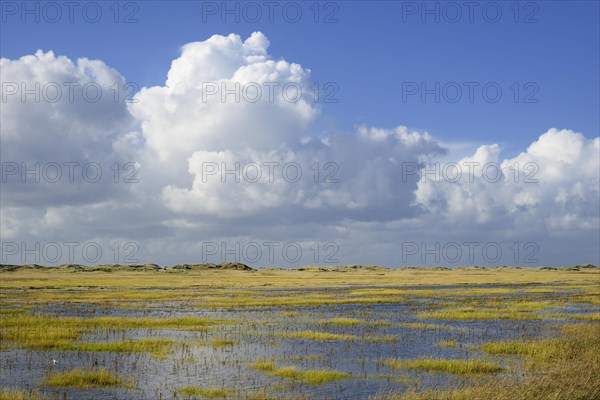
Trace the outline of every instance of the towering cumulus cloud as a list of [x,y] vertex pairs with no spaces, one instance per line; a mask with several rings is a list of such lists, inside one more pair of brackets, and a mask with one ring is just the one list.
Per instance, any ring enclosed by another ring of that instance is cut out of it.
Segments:
[[[142,122],[142,134],[149,149],[160,162],[173,166],[186,164],[187,171],[194,179],[190,188],[171,184],[162,189],[162,197],[167,207],[177,213],[197,213],[228,218],[252,215],[265,210],[297,208],[306,210],[329,209],[333,218],[340,218],[347,212],[353,215],[369,209],[378,213],[384,207],[392,216],[406,213],[410,195],[399,183],[401,160],[416,161],[420,154],[440,152],[439,146],[427,134],[409,133],[404,127],[389,131],[376,129],[360,128],[355,134],[307,139],[311,124],[319,112],[310,80],[310,71],[284,60],[274,61],[267,53],[269,42],[263,34],[255,33],[243,42],[238,35],[214,36],[204,42],[190,43],[183,47],[181,57],[173,62],[165,86],[143,89],[139,95],[139,102],[131,105],[132,114]],[[314,218],[324,218],[313,211]],[[309,212],[300,219],[311,218]]]
[[[131,113],[142,122],[143,134],[147,144],[161,160],[170,161],[190,156],[190,150],[207,151],[242,150],[249,147],[268,150],[280,143],[287,143],[301,138],[317,114],[317,110],[308,97],[310,71],[304,70],[300,65],[281,60],[272,60],[267,53],[269,42],[262,33],[255,33],[243,42],[238,35],[214,36],[203,42],[190,43],[182,47],[182,55],[172,63],[165,86],[145,88],[138,95],[139,103],[132,104]],[[297,90],[305,96],[294,102]],[[281,90],[286,86],[288,94],[284,97]]]
[[[273,240],[333,242],[340,247],[336,258],[342,263],[422,264],[420,259],[402,260],[403,243],[434,243],[451,231],[458,242],[480,239],[534,242],[539,245],[538,263],[559,264],[571,260],[594,261],[594,244],[599,227],[599,141],[570,130],[549,129],[520,154],[506,157],[498,144],[482,143],[469,157],[457,158],[431,135],[401,126],[386,129],[359,125],[353,132],[320,133],[315,129],[323,111],[308,69],[268,54],[269,40],[259,31],[244,39],[237,35],[216,36],[182,46],[180,57],[173,61],[163,86],[142,87],[132,102],[126,101],[126,79],[101,61],[82,58],[76,61],[43,50],[16,60],[2,59],[2,161],[13,165],[3,172],[1,223],[3,241],[23,242],[42,241],[130,240],[139,244],[139,261],[166,263],[200,261],[201,242],[258,242]],[[25,183],[13,167],[28,163],[98,162],[110,179]],[[130,160],[139,168],[136,183],[124,184],[121,174],[115,184],[111,167],[117,161],[121,169]],[[21,90],[35,88],[40,83],[39,99]],[[55,82],[60,86],[62,97],[56,98]],[[100,89],[102,96],[96,100],[93,94]],[[262,258],[257,264],[270,264]],[[457,180],[456,169],[463,171]]]
[[[420,181],[416,193],[416,203],[432,214],[439,215],[447,222],[467,224],[492,223],[499,227],[505,225],[513,229],[527,229],[533,225],[548,230],[600,229],[597,206],[600,194],[598,174],[599,168],[599,138],[587,139],[581,134],[568,130],[550,129],[529,146],[527,150],[513,158],[501,160],[499,145],[480,146],[473,156],[461,159],[457,163],[466,176],[454,183],[456,173],[449,177],[441,174]],[[471,166],[471,182],[468,175],[470,164]]]

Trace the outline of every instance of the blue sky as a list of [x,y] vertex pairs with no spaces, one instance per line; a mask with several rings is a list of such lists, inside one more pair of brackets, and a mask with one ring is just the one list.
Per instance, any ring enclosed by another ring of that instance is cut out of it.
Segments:
[[[600,3],[596,1],[511,1],[453,2],[371,1],[227,2],[230,13],[221,15],[224,2],[189,1],[79,2],[71,20],[63,2],[1,2],[0,53],[2,60],[2,184],[1,201],[3,253],[15,256],[2,262],[23,262],[13,244],[60,242],[102,243],[104,254],[112,254],[114,243],[135,243],[137,261],[167,264],[204,261],[206,243],[236,246],[275,240],[302,244],[309,255],[317,242],[321,257],[296,261],[237,258],[247,264],[288,266],[331,261],[322,255],[334,245],[337,263],[397,265],[534,264],[560,265],[600,261],[600,125]],[[97,104],[80,100],[36,103],[9,92],[23,85],[71,82],[96,83],[108,93],[114,83],[133,82],[141,89],[134,104],[105,95]],[[236,102],[205,99],[207,83],[271,82],[283,85],[293,82],[308,92],[317,85],[324,91],[319,101],[284,102],[279,91],[277,101]],[[296,162],[305,173],[300,183],[276,178],[274,182],[231,182],[218,175],[207,175],[207,166],[273,162]],[[31,182],[12,169],[76,161],[103,165],[104,179],[92,184],[85,179]],[[475,242],[498,244],[504,255],[498,259],[429,257],[426,249]],[[423,172],[404,176],[406,165],[466,165],[478,163],[475,180],[430,178]],[[116,164],[122,176],[132,167],[140,182],[110,181]],[[481,167],[493,163],[503,172],[501,181],[490,183]],[[337,182],[311,179],[316,161],[321,177],[334,170]],[[269,20],[269,4],[274,4],[273,20]],[[337,102],[322,101],[328,92]],[[532,175],[537,182],[522,181]],[[292,22],[298,9],[303,14]]]
[[[172,2],[141,1],[138,11],[121,3],[119,19],[123,20],[131,12],[137,23],[113,23],[113,2],[102,2],[103,16],[97,24],[87,23],[76,10],[74,23],[69,23],[65,12],[59,23],[44,22],[43,14],[40,23],[20,23],[19,16],[9,15],[2,26],[1,57],[16,58],[42,48],[72,58],[85,57],[103,60],[126,77],[142,86],[163,84],[172,59],[176,58],[183,43],[207,39],[210,35],[235,33],[245,37],[254,31],[260,30],[271,39],[270,54],[301,64],[312,71],[313,80],[317,82],[336,82],[340,88],[338,104],[326,104],[325,112],[334,117],[335,128],[348,131],[357,123],[389,127],[401,124],[428,131],[440,137],[454,140],[502,142],[507,150],[522,147],[550,127],[575,129],[593,138],[599,130],[599,3],[595,1],[554,1],[524,2],[519,3],[519,15],[515,17],[515,2],[497,2],[484,13],[482,5],[473,9],[473,23],[469,22],[468,8],[461,7],[461,17],[453,24],[454,10],[440,3],[439,24],[433,15],[426,15],[424,24],[420,2],[374,1],[339,1],[334,7],[322,1],[319,6],[319,23],[314,23],[315,7],[312,2],[300,2],[303,15],[297,24],[286,21],[280,6],[275,9],[274,22],[269,21],[266,6],[260,1],[262,16],[257,23],[249,23],[251,8],[244,14],[240,4],[239,23],[229,14],[223,24],[220,14],[208,14],[210,2],[220,8],[221,2],[176,1]],[[429,85],[468,82],[499,82],[504,93],[498,103],[488,103],[476,89],[474,103],[468,103],[466,91],[455,105],[443,99],[437,104],[431,94],[424,103],[415,94],[402,101],[402,82],[425,82]],[[539,89],[533,97],[538,103],[523,103],[527,94],[533,93],[535,86],[523,87],[527,82],[534,82]],[[496,23],[487,22],[494,19],[496,4],[503,14]],[[514,82],[521,86],[518,101],[514,101]],[[327,16],[339,22],[323,23]],[[428,6],[435,10],[436,2],[430,2]],[[410,12],[414,4],[418,9],[415,14]],[[321,128],[328,129],[331,120]],[[235,1],[228,6],[235,10]]]

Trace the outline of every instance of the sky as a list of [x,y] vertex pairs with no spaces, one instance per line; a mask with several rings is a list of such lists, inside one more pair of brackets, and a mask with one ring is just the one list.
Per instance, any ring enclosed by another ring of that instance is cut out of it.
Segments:
[[385,266],[562,265],[600,262],[599,125],[600,93],[600,7],[597,1],[449,2],[378,1],[264,2],[158,1],[38,2],[2,1],[0,36],[2,190],[0,196],[2,263],[153,263],[164,264],[237,261],[254,266],[290,267],[309,264],[376,264]]

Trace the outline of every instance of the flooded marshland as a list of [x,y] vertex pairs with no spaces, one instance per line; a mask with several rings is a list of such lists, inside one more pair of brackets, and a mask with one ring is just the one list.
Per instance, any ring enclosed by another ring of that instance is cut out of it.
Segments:
[[[2,398],[95,399],[389,399],[418,398],[419,394],[434,391],[456,391],[503,382],[528,382],[532,362],[542,363],[560,355],[547,353],[560,347],[570,332],[600,332],[600,270],[593,268],[579,271],[506,270],[418,271],[217,271],[190,273],[104,273],[20,271],[2,273],[0,350]],[[591,349],[597,349],[598,342],[589,342]]]

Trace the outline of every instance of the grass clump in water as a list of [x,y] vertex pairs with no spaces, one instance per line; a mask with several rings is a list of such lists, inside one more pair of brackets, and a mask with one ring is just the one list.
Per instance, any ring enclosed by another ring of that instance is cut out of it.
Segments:
[[231,391],[225,389],[219,388],[211,388],[193,387],[189,386],[187,387],[183,387],[178,390],[179,394],[184,396],[195,397],[199,397],[212,399],[217,398],[229,398],[231,394]]
[[104,368],[87,370],[77,368],[65,372],[51,373],[47,379],[43,383],[43,385],[50,386],[63,386],[84,388],[101,387],[109,387],[120,386],[125,387],[129,384],[116,376],[115,374]]
[[288,360],[294,362],[318,361],[322,361],[324,359],[324,355],[310,354],[309,355],[305,355],[291,356],[285,358]]
[[308,330],[300,331],[288,333],[282,333],[277,335],[284,338],[303,339],[322,341],[363,341],[386,342],[396,342],[397,338],[393,336],[374,336],[362,337],[346,334],[340,334]]
[[251,366],[255,369],[263,371],[271,371],[275,370],[275,362],[273,358],[267,359],[263,357],[257,359],[255,363]]
[[224,339],[214,338],[216,339],[212,339],[209,343],[210,346],[215,347],[220,347],[233,346],[235,345],[235,341],[230,339]]
[[450,330],[454,329],[453,327],[442,325],[437,324],[419,323],[411,323],[406,322],[397,324],[400,327],[411,329],[435,330]]
[[0,400],[45,400],[47,397],[37,392],[28,390],[13,389],[7,388],[3,388],[0,392]]
[[391,325],[389,322],[381,320],[376,320],[370,321],[353,318],[341,317],[330,319],[322,319],[317,321],[317,323],[325,325],[344,326],[355,326],[359,325],[374,326],[387,326]]
[[282,333],[281,337],[287,338],[304,339],[322,341],[349,340],[359,340],[361,339],[357,336],[345,334],[338,334],[326,332],[322,332],[310,330],[306,330],[304,331],[300,331],[288,333]]
[[480,346],[481,350],[491,354],[502,355],[516,355],[525,356],[539,361],[543,360],[547,360],[555,356],[559,343],[559,339],[545,339],[547,340],[535,341],[521,341],[493,342],[487,343]]
[[15,345],[22,348],[26,348],[34,350],[40,350],[61,349],[67,347],[75,340],[81,337],[82,333],[81,329],[71,326],[63,326],[49,325],[45,326],[41,324],[34,326],[12,327],[0,330],[0,342],[3,345]]
[[347,379],[353,377],[349,374],[337,371],[321,370],[312,370],[304,371],[292,366],[278,368],[271,372],[271,375],[296,381],[309,384],[320,384],[342,379]]
[[173,340],[165,338],[159,338],[155,339],[151,338],[145,338],[143,339],[131,340],[103,343],[81,343],[73,346],[73,350],[97,352],[148,352],[159,358],[164,358],[173,347],[175,343]]
[[274,359],[259,358],[251,367],[255,369],[266,372],[272,376],[294,380],[299,383],[314,384],[319,384],[342,379],[347,379],[353,377],[349,374],[337,371],[321,370],[309,370],[303,371],[293,366],[289,366],[277,368],[275,365]]
[[457,343],[455,341],[449,340],[451,341],[441,341],[437,343],[437,346],[440,347],[444,348],[447,347],[457,347]]
[[411,360],[405,360],[389,359],[382,362],[386,366],[397,369],[420,369],[430,371],[435,371],[461,375],[466,374],[471,374],[494,373],[502,371],[501,367],[494,363],[482,360],[456,360],[425,358],[418,358]]
[[319,320],[317,322],[320,324],[327,325],[348,326],[352,326],[366,324],[367,322],[359,319],[353,318],[335,318],[331,319],[327,319]]

